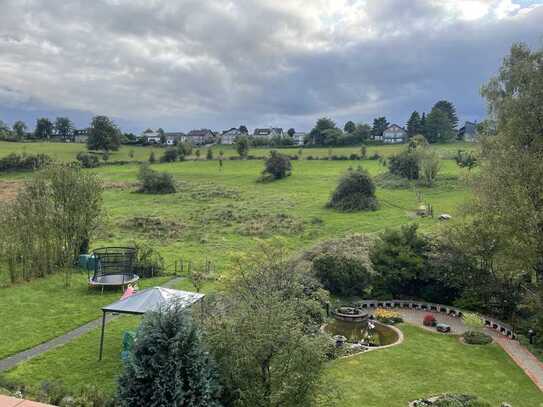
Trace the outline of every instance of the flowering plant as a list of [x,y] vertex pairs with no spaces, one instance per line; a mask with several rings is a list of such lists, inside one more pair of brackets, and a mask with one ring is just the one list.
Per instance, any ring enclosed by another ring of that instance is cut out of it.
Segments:
[[394,324],[399,323],[404,321],[401,317],[400,313],[395,311],[380,308],[376,310],[374,314],[376,319],[380,321],[381,322],[388,324]]

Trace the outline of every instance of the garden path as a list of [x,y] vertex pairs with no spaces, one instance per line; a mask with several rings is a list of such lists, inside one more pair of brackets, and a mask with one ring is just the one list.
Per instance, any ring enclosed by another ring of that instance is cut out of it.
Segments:
[[[526,374],[536,385],[543,392],[543,363],[536,358],[527,348],[523,346],[517,341],[504,336],[493,330],[485,328],[485,332],[492,336],[494,340]],[[424,326],[423,321],[424,315],[428,314],[428,311],[409,309],[400,309],[399,311],[405,322],[436,332],[434,328]],[[451,326],[451,333],[457,335],[463,334],[466,330],[465,326],[462,319],[439,313],[432,312],[438,323],[444,323]]]
[[[8,370],[23,362],[35,357],[47,351],[61,346],[101,326],[102,318],[98,318],[67,333],[34,347],[0,360],[0,373]],[[180,281],[183,277],[176,277],[164,284],[164,287],[171,287]],[[106,324],[112,320],[115,319],[120,315],[113,315],[109,314],[106,318]]]

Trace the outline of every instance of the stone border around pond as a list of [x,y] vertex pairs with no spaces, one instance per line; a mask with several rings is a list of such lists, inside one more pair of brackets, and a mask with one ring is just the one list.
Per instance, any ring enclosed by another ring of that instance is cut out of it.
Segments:
[[[368,310],[372,308],[386,308],[391,309],[396,308],[413,309],[423,311],[443,313],[453,317],[460,318],[467,312],[455,307],[441,304],[420,301],[398,300],[362,300],[357,302],[362,309]],[[516,339],[516,334],[511,326],[491,317],[480,315],[484,322],[486,328],[491,329],[503,335],[512,339]]]
[[[392,344],[381,346],[369,347],[365,347],[359,352],[354,353],[336,358],[341,359],[349,358],[373,351],[390,348],[399,345],[404,342],[404,337],[403,333],[400,329],[395,326],[381,323],[382,322],[374,321],[373,322],[390,328],[395,331],[398,336],[397,341]],[[320,329],[324,333],[324,328],[327,324],[323,324]]]

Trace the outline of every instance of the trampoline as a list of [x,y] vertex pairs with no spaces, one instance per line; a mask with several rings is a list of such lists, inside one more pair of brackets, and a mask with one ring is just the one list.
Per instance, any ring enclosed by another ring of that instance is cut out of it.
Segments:
[[105,287],[124,287],[138,281],[139,277],[134,271],[134,265],[136,253],[136,249],[129,247],[107,247],[94,250],[91,256],[92,260],[87,268],[89,285],[91,287],[102,287],[102,292]]

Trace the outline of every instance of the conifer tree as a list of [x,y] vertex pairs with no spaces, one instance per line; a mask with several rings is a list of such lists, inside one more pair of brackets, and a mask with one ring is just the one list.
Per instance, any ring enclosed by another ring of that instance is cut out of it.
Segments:
[[118,397],[121,406],[134,407],[138,406],[209,407],[217,407],[221,405],[219,401],[220,391],[215,371],[215,366],[203,346],[199,330],[192,322],[189,315],[184,313],[180,305],[176,305],[146,314],[136,334],[136,340],[131,355],[125,363],[124,370],[119,379]]

